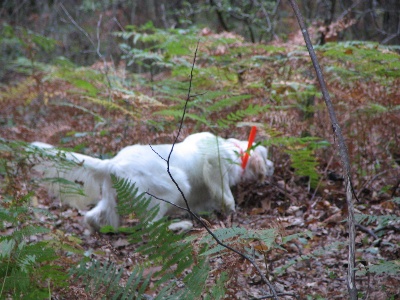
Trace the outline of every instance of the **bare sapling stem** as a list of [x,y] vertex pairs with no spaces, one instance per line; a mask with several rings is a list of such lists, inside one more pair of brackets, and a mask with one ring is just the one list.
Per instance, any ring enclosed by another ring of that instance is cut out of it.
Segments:
[[354,217],[353,192],[351,178],[351,172],[349,158],[347,149],[342,132],[337,119],[322,71],[318,61],[317,57],[313,48],[312,43],[299,8],[295,0],[289,0],[297,19],[315,70],[330,118],[334,135],[335,141],[337,141],[340,156],[344,172],[346,195],[348,210],[349,249],[348,258],[348,270],[347,283],[350,299],[354,300],[358,299],[357,290],[355,283],[355,224]]

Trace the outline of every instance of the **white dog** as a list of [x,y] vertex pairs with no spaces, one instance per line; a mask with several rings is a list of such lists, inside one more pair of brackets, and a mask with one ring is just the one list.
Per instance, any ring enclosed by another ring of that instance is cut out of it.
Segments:
[[[33,146],[48,150],[53,155],[62,155],[68,160],[78,162],[73,167],[60,169],[56,166],[54,162],[44,161],[34,168],[47,177],[59,177],[82,185],[86,196],[65,193],[55,184],[48,185],[49,191],[60,197],[61,201],[82,210],[88,209],[90,205],[97,205],[85,214],[85,220],[91,228],[96,230],[105,225],[111,225],[116,228],[119,224],[119,218],[116,212],[116,193],[112,186],[110,173],[127,179],[136,184],[140,192],[146,192],[160,199],[167,200],[180,206],[186,207],[184,200],[168,174],[166,161],[173,145],[137,145],[129,146],[121,150],[114,158],[103,160],[80,154],[60,151],[47,144],[36,142]],[[251,151],[247,166],[243,169],[241,165],[241,157],[247,149],[247,141],[241,141],[234,139],[223,139],[207,132],[189,135],[183,142],[175,144],[170,160],[170,171],[174,179],[178,184],[188,202],[190,209],[195,212],[216,210],[230,212],[235,210],[235,202],[230,187],[244,181],[256,181],[272,175],[274,170],[273,163],[267,159],[267,149],[260,145]],[[160,209],[156,219],[177,212],[177,208],[165,202],[153,198],[152,205],[158,204]],[[171,224],[171,230],[190,229],[193,225],[189,220]]]

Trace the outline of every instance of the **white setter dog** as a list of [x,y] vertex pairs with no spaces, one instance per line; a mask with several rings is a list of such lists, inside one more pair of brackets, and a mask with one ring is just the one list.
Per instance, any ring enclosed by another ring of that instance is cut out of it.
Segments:
[[[72,167],[65,168],[59,168],[55,162],[47,161],[41,161],[35,168],[43,176],[49,178],[59,177],[82,185],[85,196],[63,192],[57,184],[48,184],[49,192],[59,197],[61,201],[81,210],[89,209],[91,205],[97,205],[85,214],[85,220],[92,230],[97,230],[104,225],[119,226],[119,217],[116,211],[116,193],[112,186],[110,173],[119,177],[128,179],[137,186],[140,192],[145,192],[157,198],[166,200],[180,206],[186,207],[184,200],[168,174],[166,161],[173,145],[135,145],[124,148],[113,158],[103,160],[76,153],[55,150],[51,145],[35,142],[32,146],[44,149],[51,154],[64,156],[68,160],[76,162]],[[244,181],[256,181],[272,175],[274,170],[273,163],[267,159],[267,148],[258,146],[251,150],[247,165],[242,169],[241,157],[247,149],[248,142],[234,139],[223,139],[207,132],[189,135],[183,142],[175,144],[170,160],[170,172],[185,196],[192,211],[196,212],[216,210],[226,212],[231,212],[235,210],[235,202],[230,187]],[[159,205],[159,212],[156,219],[175,213],[179,210],[169,203],[153,198],[151,205]],[[183,221],[169,225],[171,230],[188,230],[194,225],[189,221]]]

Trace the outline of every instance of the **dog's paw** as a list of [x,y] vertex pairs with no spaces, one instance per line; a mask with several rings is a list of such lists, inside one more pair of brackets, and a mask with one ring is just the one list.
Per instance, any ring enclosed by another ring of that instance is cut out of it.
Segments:
[[224,206],[222,210],[223,214],[224,213],[230,214],[235,212],[236,211],[235,206],[235,201],[232,199],[228,201],[225,201]]
[[100,230],[100,228],[106,225],[110,225],[115,228],[118,228],[119,224],[119,217],[114,208],[104,206],[101,201],[98,205],[86,213],[84,219],[92,233]]
[[186,221],[182,221],[170,224],[168,228],[172,231],[177,232],[185,232],[191,230],[193,227],[193,223],[190,221],[184,220]]

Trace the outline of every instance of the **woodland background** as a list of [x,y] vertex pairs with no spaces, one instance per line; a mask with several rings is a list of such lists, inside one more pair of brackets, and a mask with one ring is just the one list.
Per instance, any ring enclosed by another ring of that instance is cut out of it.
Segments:
[[[101,234],[90,235],[82,223],[82,215],[50,198],[40,187],[40,180],[30,175],[31,166],[44,154],[27,148],[26,142],[41,141],[102,158],[112,157],[122,147],[137,143],[171,143],[176,135],[189,87],[189,77],[197,41],[199,46],[192,84],[192,92],[180,139],[193,132],[210,131],[223,137],[247,138],[250,126],[257,125],[259,129],[257,140],[268,147],[276,169],[274,176],[261,183],[236,187],[235,192],[238,206],[236,216],[225,216],[209,213],[202,216],[218,236],[231,246],[251,256],[283,299],[347,299],[346,277],[347,257],[347,211],[341,166],[329,119],[301,33],[287,1],[248,0],[172,1],[2,1],[0,5],[1,28],[0,41],[0,299],[139,299],[171,298],[180,299],[266,299],[271,292],[248,261],[216,245],[201,226],[186,235],[169,234],[163,223],[144,226],[147,213],[138,206],[133,211],[121,196],[121,208],[126,217],[118,233],[106,227]],[[360,299],[398,299],[400,295],[400,238],[399,234],[400,174],[400,1],[377,1],[298,1],[308,25],[349,150],[355,192],[359,200],[355,202],[357,226],[357,284]],[[73,183],[64,183],[71,193],[80,192]],[[130,188],[118,183],[118,191],[134,193]]]

